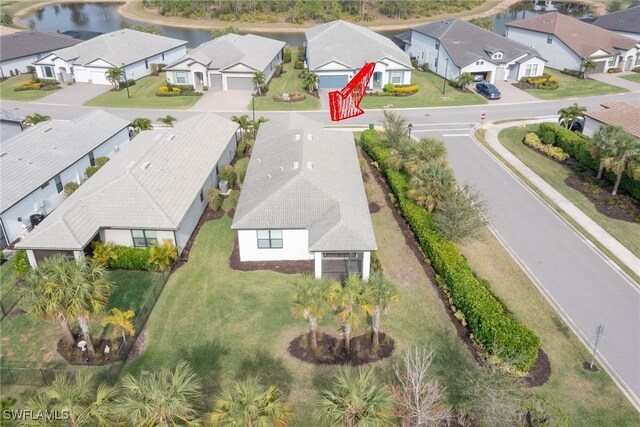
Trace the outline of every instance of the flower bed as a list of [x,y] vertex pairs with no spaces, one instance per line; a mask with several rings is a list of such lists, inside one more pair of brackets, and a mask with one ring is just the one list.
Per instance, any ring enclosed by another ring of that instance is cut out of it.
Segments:
[[569,158],[569,155],[560,148],[549,144],[544,144],[540,139],[536,133],[530,131],[523,140],[523,143],[532,148],[546,155],[551,158],[562,162]]
[[195,90],[193,85],[178,85],[167,83],[166,85],[160,86],[156,92],[156,96],[164,97],[179,96],[202,96],[202,93]]
[[58,81],[54,79],[41,79],[33,77],[32,76],[32,80],[23,83],[19,86],[13,89],[16,91],[39,90],[46,91],[54,90],[60,88]]
[[293,92],[289,94],[287,99],[282,95],[274,96],[273,99],[276,102],[289,102],[294,103],[303,101],[306,99],[306,95],[304,93],[300,92]]
[[541,76],[531,76],[523,77],[518,83],[514,84],[521,89],[531,89],[554,90],[559,88],[558,79],[554,76],[548,74],[544,74]]
[[372,92],[368,92],[367,95],[376,96],[409,96],[414,94],[418,92],[420,88],[419,86],[414,84],[406,85],[396,85],[389,83],[384,86],[383,91]]

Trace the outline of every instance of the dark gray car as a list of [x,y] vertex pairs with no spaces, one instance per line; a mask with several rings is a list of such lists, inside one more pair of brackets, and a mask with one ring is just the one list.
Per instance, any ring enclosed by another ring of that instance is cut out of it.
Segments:
[[480,83],[476,84],[476,91],[480,94],[488,99],[501,99],[501,94],[499,90],[493,84],[485,82]]

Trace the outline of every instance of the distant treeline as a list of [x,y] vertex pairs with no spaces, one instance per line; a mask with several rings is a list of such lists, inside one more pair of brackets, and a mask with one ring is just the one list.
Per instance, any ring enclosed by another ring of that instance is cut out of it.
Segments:
[[235,21],[246,22],[277,22],[283,19],[287,22],[299,24],[306,22],[326,22],[338,19],[347,19],[353,21],[374,21],[382,16],[393,19],[404,19],[424,17],[445,13],[449,14],[471,9],[482,4],[486,0],[323,0],[162,0],[143,0],[144,7],[157,9],[161,15],[182,17],[194,19],[208,17],[231,22]]

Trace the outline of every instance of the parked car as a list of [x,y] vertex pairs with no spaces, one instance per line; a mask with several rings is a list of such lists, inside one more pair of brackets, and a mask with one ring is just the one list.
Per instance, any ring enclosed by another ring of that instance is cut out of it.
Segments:
[[473,76],[473,82],[477,83],[485,80],[485,74],[483,73],[479,73],[481,74],[472,74]]
[[[572,131],[576,131],[582,133],[584,128],[585,121],[585,117],[579,117],[574,123],[571,119],[570,121],[570,125],[569,129]],[[566,128],[566,124],[564,119],[559,119],[558,124],[561,126]]]
[[501,94],[499,90],[493,84],[485,82],[480,83],[476,84],[476,91],[480,94],[488,99],[501,99]]

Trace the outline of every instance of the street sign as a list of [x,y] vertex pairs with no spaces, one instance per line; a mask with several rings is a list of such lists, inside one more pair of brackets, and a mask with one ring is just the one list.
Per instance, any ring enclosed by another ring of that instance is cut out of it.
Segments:
[[486,118],[486,113],[484,112],[482,112],[480,117],[483,122]]

